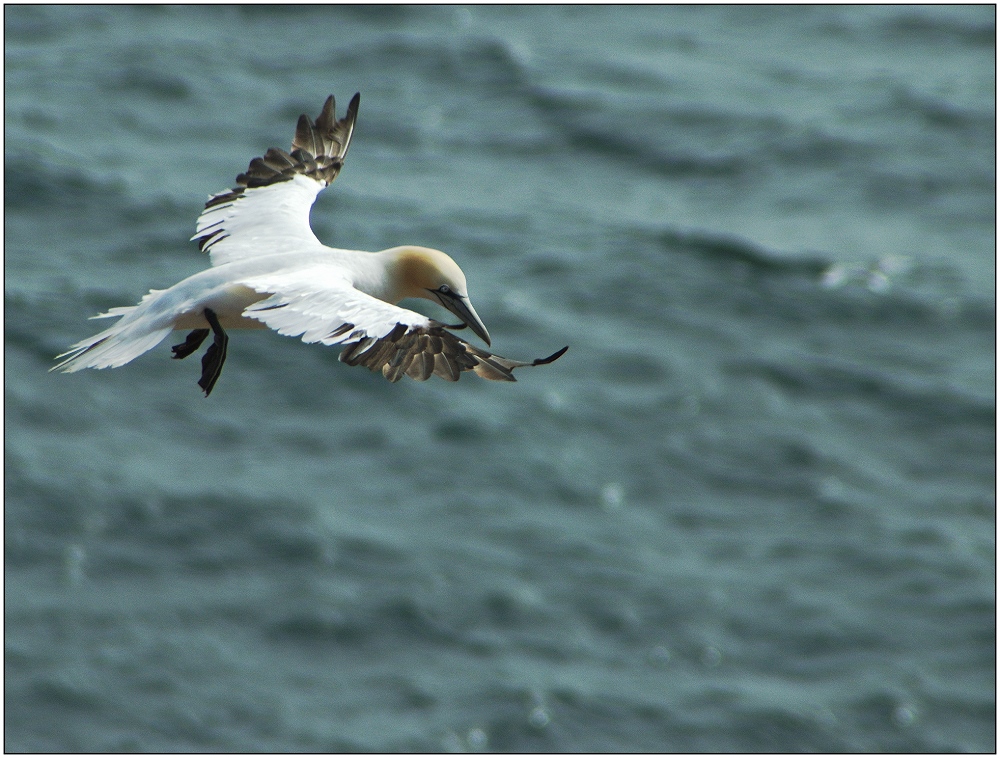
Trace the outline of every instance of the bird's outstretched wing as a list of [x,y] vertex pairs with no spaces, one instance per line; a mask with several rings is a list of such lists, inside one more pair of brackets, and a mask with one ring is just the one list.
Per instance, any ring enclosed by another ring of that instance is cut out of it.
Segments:
[[508,359],[471,345],[450,332],[446,325],[415,312],[377,299],[355,289],[336,267],[317,265],[308,268],[282,271],[246,279],[241,283],[259,292],[271,295],[246,309],[244,315],[258,320],[283,335],[300,337],[304,342],[343,346],[339,359],[350,366],[362,365],[394,382],[406,375],[421,382],[435,375],[456,382],[463,371],[471,371],[488,380],[516,381],[512,373],[515,368],[549,363],[561,356],[566,348],[546,358],[528,362]]
[[263,156],[252,160],[246,172],[237,176],[235,188],[211,196],[198,220],[194,237],[201,250],[209,252],[212,264],[217,265],[259,256],[304,251],[322,245],[311,230],[309,212],[318,193],[334,181],[343,165],[355,125],[361,95],[355,93],[343,119],[336,120],[334,96],[329,96],[315,123],[304,114],[300,116],[290,152],[271,147]]

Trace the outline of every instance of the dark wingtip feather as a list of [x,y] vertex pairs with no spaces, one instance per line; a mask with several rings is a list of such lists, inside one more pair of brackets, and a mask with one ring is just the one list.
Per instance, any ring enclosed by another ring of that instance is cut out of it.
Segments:
[[376,339],[359,330],[348,337],[348,342],[340,355],[340,360],[349,365],[362,365],[374,372],[380,372],[392,383],[406,375],[418,381],[424,381],[432,375],[451,381],[457,381],[463,372],[472,371],[482,378],[497,381],[516,381],[512,371],[517,368],[549,364],[567,352],[568,346],[547,357],[528,362],[509,359],[471,345],[448,331],[443,324],[433,322],[430,327],[409,328],[399,323],[384,337]]
[[316,123],[318,124],[322,121],[327,121],[332,125],[335,119],[335,112],[336,108],[334,95],[330,94],[325,101]]
[[568,349],[568,345],[545,358],[537,359],[530,364],[534,366],[549,364],[553,362],[562,356]]
[[333,95],[328,96],[315,123],[305,114],[300,115],[297,123],[291,151],[287,152],[278,148],[270,148],[264,156],[253,159],[247,171],[238,175],[236,181],[237,186],[226,192],[217,193],[205,204],[207,209],[229,202],[239,200],[245,190],[291,180],[298,173],[329,185],[334,181],[343,166],[345,157],[351,141],[360,101],[360,93],[355,93],[343,119],[337,120],[335,113],[335,99]]

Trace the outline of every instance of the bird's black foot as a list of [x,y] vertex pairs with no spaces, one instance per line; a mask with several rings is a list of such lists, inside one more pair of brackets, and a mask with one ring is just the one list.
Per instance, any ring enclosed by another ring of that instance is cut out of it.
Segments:
[[177,359],[182,359],[187,357],[199,348],[209,334],[210,329],[195,329],[189,333],[184,343],[172,346],[173,353],[172,358]]
[[[215,313],[210,309],[205,308],[204,312],[205,318],[209,323],[214,334],[214,342],[209,347],[202,359],[202,375],[198,383],[205,393],[206,397],[210,394],[220,376],[226,357],[228,337],[218,320]],[[208,330],[195,330],[206,332],[201,338],[202,341],[207,335]],[[191,341],[190,334],[187,341]]]

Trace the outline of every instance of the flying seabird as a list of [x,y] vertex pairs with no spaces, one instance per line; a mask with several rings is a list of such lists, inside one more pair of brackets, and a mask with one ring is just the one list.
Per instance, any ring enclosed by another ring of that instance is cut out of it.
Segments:
[[[342,346],[340,361],[381,372],[392,383],[405,375],[422,382],[433,374],[453,382],[470,369],[485,379],[514,381],[513,369],[550,363],[567,351],[565,347],[546,358],[525,362],[501,357],[466,342],[449,331],[467,326],[489,346],[489,333],[470,302],[465,274],[449,255],[437,250],[407,244],[374,253],[325,247],[310,228],[309,213],[317,194],[335,180],[343,165],[354,130],[360,98],[359,92],[352,98],[344,118],[336,120],[334,96],[328,97],[316,122],[300,115],[290,153],[275,147],[251,161],[247,172],[236,176],[236,187],[209,197],[192,238],[210,257],[212,266],[164,290],[151,290],[136,306],[116,307],[93,318],[121,317],[112,327],[71,347],[54,368],[66,372],[122,366],[154,347],[174,330],[191,330],[185,341],[172,347],[173,358],[182,359],[196,351],[211,333],[214,337],[203,358],[199,385],[208,396],[218,380],[226,357],[229,329],[270,327],[282,335],[301,336],[303,342]],[[449,325],[396,305],[405,298],[423,298],[440,304],[463,322]]]

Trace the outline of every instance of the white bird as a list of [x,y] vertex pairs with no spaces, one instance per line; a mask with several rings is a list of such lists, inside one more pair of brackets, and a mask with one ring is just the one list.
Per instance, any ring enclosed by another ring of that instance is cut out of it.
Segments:
[[[447,330],[468,327],[490,346],[490,336],[469,300],[466,277],[451,257],[438,250],[406,245],[374,253],[325,247],[314,234],[309,224],[309,211],[318,193],[334,181],[342,167],[354,129],[361,94],[355,94],[343,119],[336,120],[334,96],[328,97],[315,124],[304,113],[299,119],[290,153],[275,147],[253,160],[232,189],[211,196],[199,218],[193,238],[209,254],[212,266],[164,290],[152,290],[135,306],[113,308],[93,318],[121,317],[112,327],[71,347],[54,368],[66,372],[122,366],[154,347],[174,330],[192,330],[183,343],[173,346],[173,358],[183,359],[199,348],[211,331],[215,337],[203,358],[199,385],[208,396],[217,382],[226,357],[228,329],[271,327],[281,335],[300,336],[304,342],[343,346],[340,361],[379,371],[393,383],[405,375],[422,382],[433,374],[453,382],[469,369],[486,379],[514,381],[514,368],[550,363],[567,351],[565,347],[547,358],[526,362],[504,358],[472,345]],[[450,326],[395,304],[406,298],[423,298],[442,305],[463,321]]]

